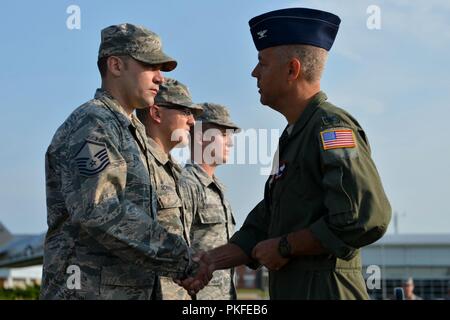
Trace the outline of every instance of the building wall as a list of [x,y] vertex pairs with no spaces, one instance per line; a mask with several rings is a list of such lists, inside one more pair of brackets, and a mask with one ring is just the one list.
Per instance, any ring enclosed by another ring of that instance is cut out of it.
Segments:
[[[379,244],[375,244],[367,247],[362,250],[363,271],[370,265],[376,265],[380,267],[382,280],[382,289],[368,290],[372,297],[379,299],[387,299],[392,298],[393,291],[395,287],[401,287],[402,283],[406,278],[411,277],[414,279],[415,293],[425,299],[440,299],[447,298],[450,293],[450,244],[440,243],[432,244],[429,240],[427,244],[421,244],[419,240],[414,243],[396,243],[391,239],[391,243]],[[366,279],[368,275],[363,272]]]
[[364,248],[362,252],[363,265],[368,265],[375,264],[380,265],[384,264],[390,266],[421,266],[425,267],[434,266],[444,266],[442,267],[450,266],[450,245],[447,247],[441,246],[437,247],[429,246],[376,246]]
[[41,285],[42,273],[42,266],[34,266],[32,267],[21,268],[7,269],[0,269],[0,287],[9,289],[12,288],[25,288],[26,286],[37,285]]

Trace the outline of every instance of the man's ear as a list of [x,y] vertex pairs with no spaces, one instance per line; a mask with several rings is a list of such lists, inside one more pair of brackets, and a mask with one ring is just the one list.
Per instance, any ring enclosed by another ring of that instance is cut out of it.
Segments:
[[150,106],[149,109],[149,116],[154,122],[161,123],[161,111],[160,107],[154,104],[155,105]]
[[295,58],[291,58],[288,64],[289,71],[288,74],[288,79],[292,81],[297,79],[300,77],[301,69],[301,63],[299,59]]
[[111,56],[107,58],[107,66],[109,71],[113,76],[118,77],[120,76],[124,68],[124,61],[120,58],[115,56]]

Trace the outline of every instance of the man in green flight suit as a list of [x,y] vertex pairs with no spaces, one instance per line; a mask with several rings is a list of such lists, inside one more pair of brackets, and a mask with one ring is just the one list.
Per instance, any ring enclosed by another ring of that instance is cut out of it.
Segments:
[[[261,103],[283,114],[289,123],[281,136],[272,174],[265,185],[264,199],[249,213],[241,229],[235,233],[228,244],[209,251],[210,269],[221,269],[243,264],[253,267],[264,265],[269,269],[269,290],[271,299],[369,299],[361,270],[360,248],[379,240],[386,231],[391,215],[391,208],[382,186],[377,170],[371,158],[369,142],[361,126],[350,114],[327,101],[327,96],[320,89],[320,81],[327,55],[335,39],[340,22],[339,16],[326,12],[303,8],[292,8],[269,12],[253,18],[249,22],[259,61],[251,75],[257,79]],[[197,280],[187,279],[181,283],[191,291],[197,291]]]

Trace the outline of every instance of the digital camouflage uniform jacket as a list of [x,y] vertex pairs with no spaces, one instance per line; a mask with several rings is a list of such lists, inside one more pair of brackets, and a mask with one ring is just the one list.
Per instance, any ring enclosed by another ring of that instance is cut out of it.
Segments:
[[[148,146],[143,125],[133,116],[129,118],[117,101],[100,88],[96,93],[95,98],[76,109],[57,131],[46,153],[46,174],[48,231],[45,239],[43,277],[41,291],[41,299],[151,299],[157,274],[178,278],[191,274],[192,263],[190,251],[182,237],[168,233],[155,219],[156,209],[156,198],[151,187],[146,154]],[[79,268],[78,279],[76,273],[71,274],[74,267]]]
[[240,230],[232,237],[231,242],[241,247],[250,257],[253,248],[260,241],[281,236],[308,227],[330,254],[294,257],[280,271],[269,271],[269,287],[271,299],[367,299],[368,297],[361,271],[360,248],[370,244],[381,238],[387,229],[391,214],[391,208],[382,186],[377,170],[371,158],[369,144],[365,133],[356,120],[346,112],[326,101],[327,97],[322,91],[315,95],[293,127],[290,134],[285,130],[279,142],[279,169],[266,181],[264,199],[249,214]]
[[[220,246],[226,244],[234,232],[235,222],[230,204],[224,197],[225,188],[217,179],[214,175],[212,179],[197,163],[187,163],[183,170],[179,183],[185,209],[185,224],[189,230],[190,242],[194,251],[207,251]],[[218,270],[214,272],[213,277],[209,284],[196,295],[198,300],[225,300],[236,299],[236,294],[233,281],[234,269]]]
[[[180,236],[188,242],[188,236],[185,234],[183,206],[179,195],[177,183],[181,172],[181,168],[172,158],[170,154],[166,154],[164,151],[152,138],[148,137],[149,149],[149,161],[151,168],[151,184],[156,191],[158,212],[157,217],[158,222],[169,232]],[[161,277],[160,280],[162,296],[162,300],[186,300],[190,298],[186,290],[173,282],[172,278],[168,277]]]

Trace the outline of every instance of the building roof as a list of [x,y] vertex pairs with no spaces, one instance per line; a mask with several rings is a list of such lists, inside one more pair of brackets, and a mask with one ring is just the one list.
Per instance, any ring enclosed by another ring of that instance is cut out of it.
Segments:
[[430,245],[437,246],[450,246],[450,233],[448,234],[387,234],[379,240],[370,246],[380,246],[382,245],[386,246],[390,246],[413,245],[418,246],[422,245],[426,246]]

